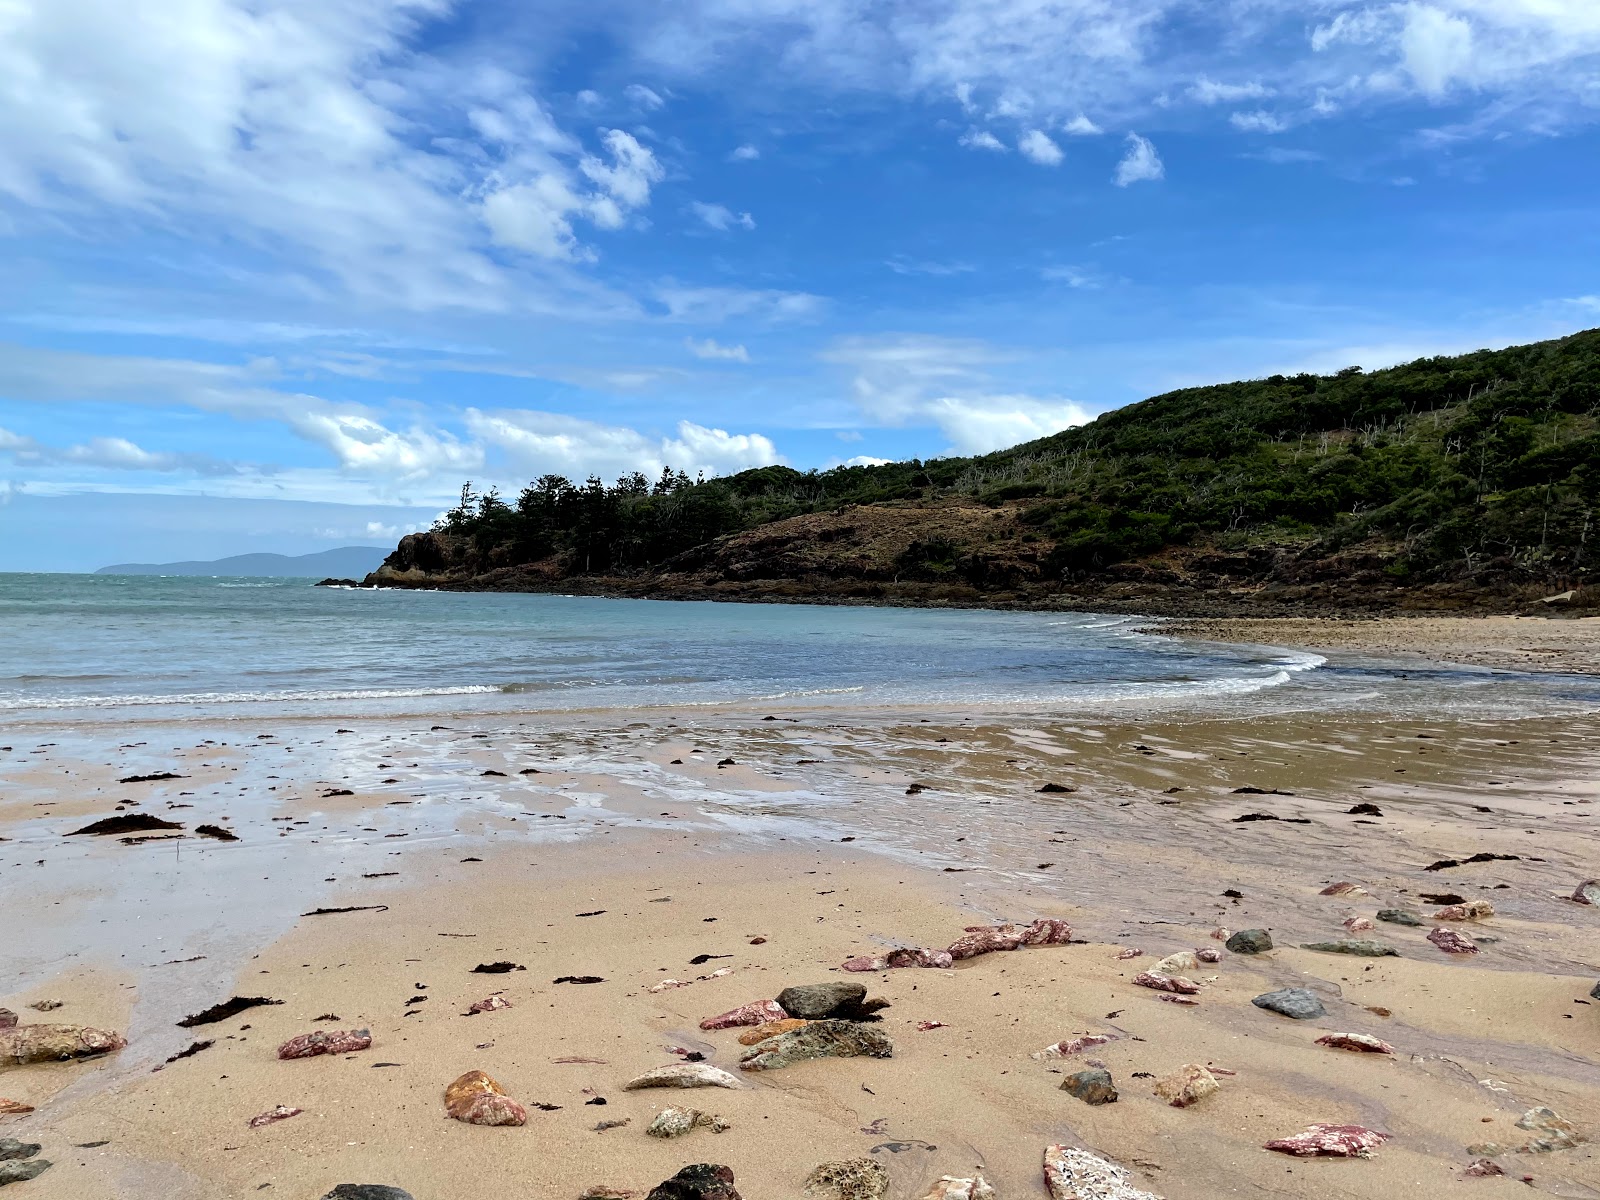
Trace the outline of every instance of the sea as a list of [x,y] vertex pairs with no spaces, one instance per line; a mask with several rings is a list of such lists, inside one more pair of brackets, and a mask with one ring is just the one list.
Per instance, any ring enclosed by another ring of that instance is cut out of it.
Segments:
[[1150,619],[1075,613],[634,600],[570,596],[315,587],[312,580],[0,573],[0,726],[241,717],[393,716],[693,707],[980,709],[1083,716],[1164,712],[1209,716],[1357,707],[1403,715],[1558,716],[1600,711],[1600,686],[1593,678],[1377,661],[1267,646],[1233,646],[1164,636]]

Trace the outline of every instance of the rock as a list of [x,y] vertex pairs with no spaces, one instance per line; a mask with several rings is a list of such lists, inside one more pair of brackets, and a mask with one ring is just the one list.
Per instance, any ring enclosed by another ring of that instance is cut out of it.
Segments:
[[1101,1034],[1088,1033],[1060,1041],[1032,1054],[1033,1059],[1043,1061],[1074,1056],[1086,1049],[1120,1040],[1121,1034]]
[[503,997],[496,995],[474,1003],[469,1009],[469,1013],[478,1014],[506,1009],[513,1006],[511,1002]]
[[893,1056],[893,1043],[886,1035],[876,1030],[846,1020],[830,1019],[812,1022],[803,1028],[779,1035],[757,1044],[741,1059],[740,1069],[751,1071],[777,1069],[805,1060],[829,1057],[866,1057],[888,1058]]
[[859,956],[850,959],[841,965],[841,969],[851,972],[872,972],[891,969],[919,967],[944,969],[953,966],[953,960],[948,951],[917,948],[898,948],[882,955],[872,956]]
[[1198,993],[1201,989],[1200,984],[1181,976],[1171,977],[1150,972],[1140,972],[1133,980],[1134,984],[1155,990],[1189,995]]
[[1315,951],[1366,957],[1374,957],[1399,956],[1398,951],[1391,947],[1368,939],[1340,939],[1336,940],[1301,944],[1301,948]]
[[1301,988],[1283,988],[1253,998],[1252,1005],[1298,1020],[1314,1019],[1327,1015],[1321,1000],[1311,991]]
[[645,1131],[648,1136],[666,1139],[682,1136],[697,1128],[708,1128],[717,1134],[730,1128],[729,1123],[719,1116],[696,1109],[684,1109],[669,1107],[657,1114]]
[[346,1184],[338,1185],[321,1200],[414,1200],[411,1194],[399,1188],[384,1185],[362,1184]]
[[1212,947],[1198,948],[1193,952],[1198,963],[1216,964],[1222,962],[1222,952]]
[[1186,1064],[1173,1073],[1157,1080],[1154,1086],[1154,1093],[1157,1097],[1167,1101],[1170,1106],[1180,1108],[1188,1107],[1219,1090],[1220,1086],[1216,1078],[1208,1068],[1199,1064]]
[[805,1020],[791,1018],[779,1021],[769,1022],[740,1033],[737,1039],[741,1045],[749,1046],[754,1045],[769,1038],[801,1028],[810,1023]]
[[954,960],[965,959],[996,951],[1011,951],[1027,946],[1068,944],[1073,932],[1065,920],[1041,918],[1026,926],[1011,924],[966,927],[965,935],[949,946],[948,952]]
[[1155,974],[1169,976],[1183,975],[1187,972],[1197,970],[1199,966],[1199,959],[1193,951],[1181,951],[1165,957],[1149,969]]
[[118,1033],[86,1026],[62,1024],[28,1024],[0,1030],[0,1067],[33,1063],[89,1058],[126,1048],[126,1040]]
[[1592,998],[1600,999],[1600,982],[1597,982],[1589,993]]
[[1585,880],[1578,885],[1570,897],[1575,903],[1600,906],[1600,880]]
[[8,1138],[0,1138],[0,1161],[8,1161],[32,1158],[43,1148],[40,1144],[22,1142],[16,1139]]
[[717,1030],[738,1027],[759,1025],[764,1023],[786,1019],[790,1015],[774,999],[754,1002],[701,1021],[699,1026],[703,1030]]
[[1361,802],[1347,810],[1348,815],[1360,815],[1382,817],[1383,813],[1378,805],[1367,802]]
[[49,1160],[33,1159],[29,1161],[14,1161],[0,1162],[0,1188],[13,1183],[30,1181],[41,1175],[53,1165]]
[[1110,1071],[1100,1068],[1090,1068],[1072,1074],[1066,1077],[1059,1087],[1087,1104],[1097,1106],[1114,1103],[1119,1099]]
[[1272,950],[1274,943],[1269,933],[1263,929],[1247,929],[1236,932],[1225,940],[1225,948],[1234,954],[1256,954]]
[[447,1087],[445,1094],[445,1106],[448,1116],[465,1123],[489,1126],[520,1126],[525,1124],[527,1115],[525,1107],[508,1096],[498,1082],[481,1070],[472,1070],[460,1076]]
[[1325,896],[1365,896],[1371,894],[1358,884],[1348,881],[1341,881],[1330,885],[1321,890],[1319,894]]
[[627,1082],[623,1090],[634,1090],[665,1087],[680,1088],[715,1087],[738,1088],[745,1086],[738,1078],[725,1071],[705,1063],[678,1063],[651,1070]]
[[1300,1134],[1266,1143],[1264,1148],[1299,1157],[1371,1157],[1371,1151],[1388,1140],[1391,1135],[1359,1126],[1316,1123]]
[[273,1123],[299,1115],[304,1111],[299,1108],[279,1105],[250,1119],[247,1124],[250,1129],[260,1128]]
[[948,1176],[942,1177],[932,1185],[921,1200],[995,1200],[995,1191],[981,1175],[971,1179],[965,1179]]
[[1448,906],[1434,914],[1434,920],[1468,921],[1482,920],[1495,916],[1495,910],[1488,901],[1477,900]]
[[64,1007],[64,1002],[57,999],[43,999],[32,1003],[27,1006],[37,1011],[44,1012],[54,1011]]
[[19,1020],[18,1015],[13,1011],[6,1008],[0,1008],[0,1030],[7,1030],[15,1028],[18,1024]]
[[859,1015],[866,994],[866,986],[852,981],[836,981],[818,984],[787,987],[779,993],[776,1002],[790,1018],[818,1019]]
[[1352,916],[1346,918],[1343,923],[1343,928],[1352,933],[1368,932],[1376,928],[1373,919],[1362,916]]
[[1316,1044],[1351,1051],[1391,1055],[1395,1052],[1393,1046],[1375,1037],[1369,1035],[1338,1032],[1328,1034],[1316,1039]]
[[277,1057],[282,1060],[300,1059],[329,1054],[339,1054],[356,1052],[368,1049],[372,1043],[370,1032],[364,1028],[358,1030],[314,1031],[291,1038],[278,1048]]
[[743,1200],[734,1185],[734,1175],[731,1169],[721,1165],[702,1163],[685,1167],[674,1176],[653,1188],[648,1195],[647,1200]]
[[1419,927],[1424,923],[1419,916],[1404,910],[1391,908],[1379,910],[1375,917],[1379,921],[1410,927]]
[[1541,1106],[1529,1110],[1515,1123],[1518,1128],[1539,1134],[1517,1150],[1523,1153],[1538,1153],[1574,1148],[1587,1140],[1571,1122],[1559,1116],[1548,1107]]
[[35,1111],[35,1107],[18,1101],[10,1100],[5,1098],[0,1098],[0,1115],[19,1115]]
[[1058,1144],[1047,1147],[1044,1157],[1044,1171],[1046,1182],[1053,1200],[1161,1200],[1160,1196],[1134,1188],[1125,1169],[1086,1151]]
[[1118,960],[1129,960],[1143,956],[1144,950],[1137,948],[1125,948],[1114,957]]
[[1427,939],[1445,953],[1458,954],[1475,954],[1479,952],[1478,946],[1462,935],[1452,930],[1436,928],[1427,935]]
[[830,1193],[840,1200],[880,1200],[887,1193],[889,1182],[888,1172],[881,1164],[869,1158],[856,1158],[820,1164],[807,1176],[806,1190]]
[[1502,1176],[1506,1173],[1499,1165],[1486,1158],[1479,1158],[1470,1164],[1463,1173],[1464,1177],[1491,1177]]

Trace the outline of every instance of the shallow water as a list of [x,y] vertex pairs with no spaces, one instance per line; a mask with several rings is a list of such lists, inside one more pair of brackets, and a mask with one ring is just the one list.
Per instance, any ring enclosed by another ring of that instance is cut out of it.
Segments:
[[1282,649],[1227,646],[1137,635],[1130,619],[1083,614],[647,601],[540,595],[472,594],[315,588],[306,580],[0,574],[0,623],[6,642],[0,661],[0,712],[9,724],[280,716],[388,716],[677,706],[770,705],[788,708],[980,707],[1039,712],[1241,712],[1350,706],[1504,716],[1567,714],[1600,709],[1600,685],[1586,678],[1389,667]]

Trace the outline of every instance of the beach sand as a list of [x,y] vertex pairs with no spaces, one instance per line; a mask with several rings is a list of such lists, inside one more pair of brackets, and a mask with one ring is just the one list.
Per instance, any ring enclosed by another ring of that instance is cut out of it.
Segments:
[[[1127,1167],[1138,1186],[1170,1198],[1521,1195],[1600,1196],[1596,1145],[1525,1154],[1517,1118],[1541,1104],[1600,1138],[1600,909],[1566,899],[1580,880],[1600,875],[1600,729],[1591,718],[1423,722],[1334,713],[1134,722],[956,713],[774,710],[589,714],[404,723],[310,721],[87,731],[13,743],[0,780],[0,881],[7,940],[3,1004],[30,1020],[82,1021],[128,1032],[127,1050],[89,1062],[0,1069],[0,1094],[39,1109],[0,1121],[0,1136],[41,1142],[53,1168],[15,1191],[20,1200],[318,1198],[339,1182],[391,1183],[423,1200],[578,1195],[599,1184],[640,1194],[695,1161],[730,1165],[745,1197],[799,1196],[816,1164],[866,1155],[888,1169],[894,1199],[921,1197],[940,1175],[985,1175],[1002,1198],[1045,1195],[1040,1156],[1052,1142],[1081,1146]],[[702,1032],[700,1020],[795,985],[856,978],[890,1003],[876,1027],[894,1041],[893,1058],[822,1059],[756,1075],[739,1071],[738,1030]],[[895,945],[946,946],[972,923],[1067,918],[1075,943],[986,955],[943,969],[840,975],[844,959]],[[1170,1004],[1132,980],[1167,953],[1219,945],[1216,929],[1269,928],[1278,948],[1199,966],[1197,1006]],[[477,1128],[445,1118],[444,1086],[475,1067],[531,1108],[523,1128]],[[1393,1135],[1369,1160],[1299,1160],[1262,1148],[1315,1122],[1356,1123]],[[136,844],[64,834],[123,803],[185,824],[182,840]],[[1496,917],[1450,926],[1481,939],[1480,954],[1451,957],[1426,941],[1436,892],[1492,901]],[[625,1081],[690,1052],[741,1077],[741,1089],[623,1091]],[[1345,935],[1343,920],[1389,906],[1424,915],[1421,928],[1381,924],[1371,933],[1400,957],[1358,958],[1298,948]],[[1190,1062],[1226,1068],[1219,1093],[1180,1111],[1152,1095],[1152,1081]],[[317,1029],[369,1028],[370,1050],[280,1062],[279,1043]],[[718,1113],[732,1128],[661,1141],[643,1129],[668,1104]],[[1252,1006],[1251,997],[1287,985],[1314,990],[1326,1017],[1296,1022]],[[1093,1108],[1059,1088],[1066,1074],[1094,1064],[1110,1069],[1121,1098]],[[282,1001],[189,1031],[175,1021],[236,994]],[[1039,1062],[1030,1053],[1085,1031],[1118,1035],[1074,1058]],[[1394,1044],[1393,1057],[1317,1046],[1327,1032],[1368,1033]],[[280,1104],[304,1112],[261,1129],[247,1121]],[[237,844],[192,837],[200,821],[226,825]],[[1504,1178],[1462,1178],[1480,1156],[1499,1162]],[[513,1007],[467,1017],[468,1005],[496,993]],[[155,769],[184,777],[132,785],[116,779]],[[46,1016],[25,1006],[48,996],[65,1004]],[[1510,857],[1427,870],[1485,852]],[[163,1061],[201,1039],[213,1045],[169,1064]],[[1361,885],[1355,894],[1319,894],[1339,880]],[[305,917],[315,907],[384,906]],[[526,970],[473,973],[503,959]]]

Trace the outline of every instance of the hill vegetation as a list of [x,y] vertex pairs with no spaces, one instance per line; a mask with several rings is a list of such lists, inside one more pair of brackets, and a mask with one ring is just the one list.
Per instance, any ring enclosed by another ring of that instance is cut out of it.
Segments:
[[451,577],[464,579],[542,561],[544,577],[642,577],[715,565],[715,546],[789,524],[801,536],[840,524],[794,519],[872,507],[896,514],[916,533],[942,507],[1004,509],[1005,523],[980,522],[982,542],[961,534],[968,521],[904,540],[890,563],[878,562],[895,580],[962,581],[980,589],[996,585],[994,562],[1025,560],[1029,585],[1072,587],[1126,564],[1205,554],[1243,555],[1259,563],[1329,561],[1357,549],[1396,586],[1450,582],[1520,581],[1537,587],[1581,585],[1593,576],[1600,492],[1600,329],[1505,350],[1424,359],[1387,370],[1283,376],[1175,391],[1105,414],[1090,424],[992,454],[805,472],[773,466],[715,479],[692,479],[670,469],[654,482],[636,474],[608,484],[545,476],[512,500],[467,489],[435,531]]

